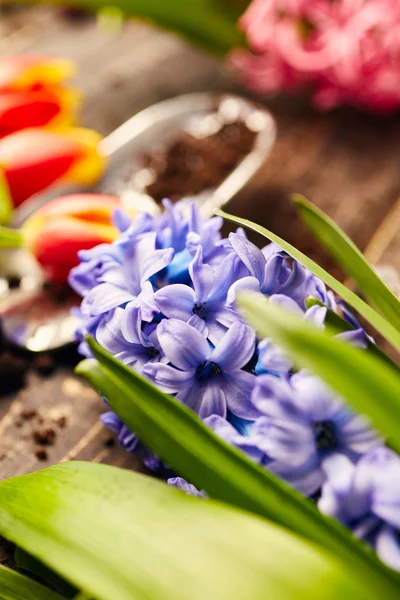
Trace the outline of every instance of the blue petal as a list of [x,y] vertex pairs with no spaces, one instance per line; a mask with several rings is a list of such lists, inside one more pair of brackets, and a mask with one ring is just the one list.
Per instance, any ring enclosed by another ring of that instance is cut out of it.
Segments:
[[126,290],[107,283],[102,283],[91,290],[85,298],[83,302],[82,307],[86,306],[90,307],[90,314],[93,316],[100,315],[120,306],[124,305],[131,301],[133,298],[132,294]]
[[175,319],[161,321],[157,329],[159,342],[164,353],[168,360],[179,369],[186,370],[197,369],[208,357],[210,353],[209,346],[207,341],[202,334],[188,324]]
[[166,365],[162,363],[149,363],[142,369],[142,374],[147,377],[159,387],[163,391],[167,393],[174,394],[178,392],[183,388],[185,389],[189,386],[191,386],[194,378],[194,371],[181,371],[169,365]]
[[214,277],[212,268],[208,265],[203,263],[202,256],[202,248],[200,247],[196,250],[196,254],[189,266],[189,271],[193,284],[195,292],[196,302],[205,302],[207,299],[210,293],[214,283]]
[[250,360],[254,354],[256,338],[254,330],[250,327],[240,322],[237,322],[232,325],[213,351],[210,357],[210,361],[214,362],[220,366],[225,373],[237,370],[245,366]]
[[244,371],[238,371],[224,377],[223,387],[225,394],[228,408],[231,413],[240,418],[248,420],[254,420],[260,416],[260,413],[251,400],[251,396],[256,380],[256,376]]
[[232,233],[228,236],[234,250],[253,276],[261,283],[264,277],[264,270],[266,261],[261,251],[253,244],[248,240],[242,236],[234,233]]
[[186,321],[193,315],[193,308],[195,303],[194,290],[188,286],[181,284],[173,284],[162,288],[155,293],[154,296],[155,303],[161,313],[170,318],[174,318]]
[[199,497],[205,497],[204,492],[200,491],[193,485],[188,483],[187,481],[180,477],[176,477],[174,478],[169,478],[167,481],[168,485],[175,487],[185,493],[192,496]]
[[227,306],[233,306],[236,300],[236,296],[238,292],[243,291],[249,291],[260,292],[260,283],[258,279],[252,276],[248,276],[241,279],[232,284],[228,292],[227,297]]

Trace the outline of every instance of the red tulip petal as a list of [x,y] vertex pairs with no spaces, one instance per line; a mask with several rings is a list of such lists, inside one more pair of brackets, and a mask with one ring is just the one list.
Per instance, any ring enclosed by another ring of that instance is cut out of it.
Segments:
[[67,280],[70,270],[78,264],[78,251],[84,249],[89,249],[99,244],[113,241],[118,235],[119,231],[109,225],[97,225],[89,224],[78,219],[67,217],[63,217],[43,223],[35,239],[28,244],[39,262],[53,281],[63,282]]
[[9,89],[17,90],[28,89],[46,86],[56,86],[73,76],[75,69],[74,64],[70,61],[64,59],[45,57],[37,55],[12,55],[1,59],[0,64],[0,90]]
[[119,203],[119,198],[115,196],[100,194],[81,193],[83,194],[74,194],[63,196],[52,200],[36,211],[28,221],[37,217],[44,218],[51,218],[63,216],[68,216],[75,217],[82,220],[97,223],[110,224],[113,212]]
[[97,146],[102,137],[97,133],[87,129],[74,128],[63,131],[52,131],[41,129],[27,129],[8,135],[0,140],[0,168],[4,171],[14,203],[17,206],[32,195],[45,189],[60,179],[68,178],[74,181],[79,181],[78,175],[82,169],[80,183],[89,185],[95,182],[104,170],[105,160],[98,152]]

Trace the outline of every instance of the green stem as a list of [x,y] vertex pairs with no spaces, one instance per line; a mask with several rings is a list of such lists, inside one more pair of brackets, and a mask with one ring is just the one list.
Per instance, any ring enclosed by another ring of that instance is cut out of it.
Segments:
[[0,226],[0,248],[18,248],[24,246],[25,241],[23,236],[19,230],[4,227]]
[[[126,17],[138,17],[150,20],[162,27],[179,33],[190,41],[212,52],[222,55],[228,52],[234,47],[243,45],[243,37],[237,27],[237,20],[240,15],[238,8],[222,3],[218,0],[73,0],[68,4],[72,4],[76,7],[94,11],[107,7],[112,6],[120,9]],[[43,3],[61,5],[65,5],[67,0],[31,0],[34,4]]]

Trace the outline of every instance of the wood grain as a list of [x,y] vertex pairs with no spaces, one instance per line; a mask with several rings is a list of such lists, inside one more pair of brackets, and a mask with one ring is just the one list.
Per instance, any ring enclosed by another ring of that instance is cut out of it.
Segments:
[[[399,237],[400,206],[397,202],[400,192],[400,117],[376,118],[347,110],[323,115],[317,114],[300,100],[275,98],[267,103],[277,118],[279,135],[271,157],[247,189],[232,201],[228,211],[261,223],[292,242],[339,276],[340,272],[299,222],[289,198],[292,192],[302,192],[337,221],[374,262],[385,262],[400,268]],[[116,37],[98,29],[94,21],[73,24],[62,21],[51,8],[20,9],[16,14],[0,19],[0,55],[23,51],[65,56],[76,60],[78,67],[77,83],[85,93],[86,103],[82,113],[82,122],[107,134],[137,111],[152,103],[181,93],[203,90],[237,90],[238,85],[233,76],[220,62],[189,47],[171,35],[156,31],[145,25],[131,22]],[[71,367],[61,366],[49,380],[32,375],[26,388],[16,396],[1,398],[0,403],[0,478],[28,472],[61,460],[90,460],[139,469],[139,461],[108,441],[111,436],[98,421],[104,407],[97,396],[73,376]],[[16,426],[22,408],[36,408],[49,419],[61,411],[67,415],[67,425],[57,430],[56,444],[48,448],[48,461],[40,461],[35,457],[30,425]]]

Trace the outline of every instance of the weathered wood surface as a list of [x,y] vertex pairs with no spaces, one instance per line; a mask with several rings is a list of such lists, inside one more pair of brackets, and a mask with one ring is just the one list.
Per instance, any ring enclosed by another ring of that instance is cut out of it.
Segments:
[[[270,159],[249,187],[231,202],[229,211],[258,222],[272,229],[335,271],[331,263],[298,220],[289,198],[294,191],[303,193],[335,219],[376,264],[383,262],[400,268],[400,204],[396,201],[400,194],[400,117],[376,118],[347,110],[324,115],[317,114],[300,101],[275,98],[267,104],[277,117],[279,136]],[[180,93],[203,90],[235,90],[237,86],[232,74],[219,62],[187,46],[171,35],[156,31],[142,24],[128,23],[117,37],[99,30],[92,20],[72,25],[55,16],[51,9],[41,7],[21,11],[14,15],[0,18],[0,56],[23,51],[65,56],[74,59],[78,66],[77,84],[85,91],[86,102],[82,115],[82,122],[107,134],[137,111],[154,102]],[[99,423],[103,405],[94,393],[74,378],[71,366],[61,366],[52,377],[45,379],[32,375],[27,388],[15,396],[0,399],[0,478],[31,471],[50,463],[73,459],[92,460],[137,468],[138,462],[116,446],[108,447],[109,434]],[[34,456],[32,440],[26,425],[16,427],[21,408],[39,408],[50,417],[62,412],[68,416],[65,428],[57,430],[57,443],[48,449],[48,461],[40,461]]]

